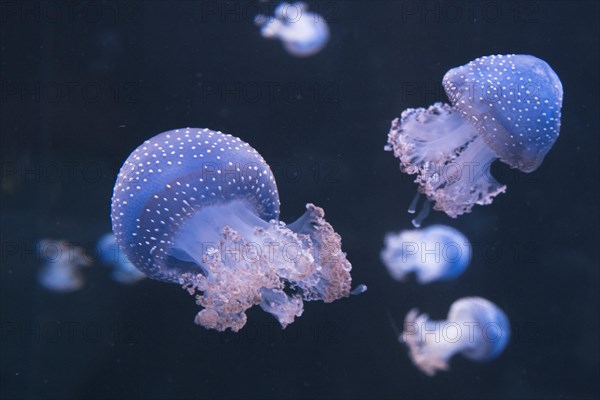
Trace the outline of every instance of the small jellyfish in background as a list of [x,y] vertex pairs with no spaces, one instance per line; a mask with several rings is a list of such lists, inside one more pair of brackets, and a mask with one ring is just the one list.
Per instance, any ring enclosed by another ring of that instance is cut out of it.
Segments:
[[59,292],[69,292],[78,290],[82,288],[85,282],[80,268],[91,266],[91,258],[88,257],[83,248],[71,244],[64,240],[41,239],[36,246],[36,254],[45,262],[38,274],[38,282],[48,290]]
[[385,238],[385,247],[381,254],[381,258],[393,279],[403,282],[410,273],[414,273],[419,283],[424,284],[439,280],[446,280],[453,279],[462,274],[469,264],[471,259],[471,245],[467,238],[459,231],[451,227],[443,225],[434,225],[424,229],[416,230],[407,230],[396,233],[388,233]]
[[284,2],[276,7],[274,13],[274,17],[262,15],[257,15],[254,20],[256,24],[261,27],[261,33],[263,37],[280,39],[283,43],[284,47],[291,55],[299,57],[305,57],[314,55],[321,51],[328,41],[329,37],[329,28],[324,18],[317,14],[308,12],[308,7],[304,2],[286,3]]
[[323,210],[311,204],[306,205],[307,211],[296,221],[287,225],[279,220],[279,199],[275,180],[270,168],[258,152],[237,137],[207,129],[189,128],[164,132],[146,141],[130,155],[119,172],[112,198],[112,224],[117,242],[129,260],[149,277],[166,282],[177,283],[194,295],[202,309],[195,318],[196,323],[210,329],[239,331],[246,322],[246,310],[255,305],[270,313],[285,327],[303,313],[303,301],[321,300],[327,303],[365,290],[360,286],[351,293],[351,266],[341,248],[341,238],[325,220]]
[[133,284],[147,277],[146,275],[134,266],[127,258],[117,245],[115,237],[113,233],[107,233],[100,238],[97,243],[97,251],[99,259],[112,267],[111,278],[117,282],[124,284]]
[[477,297],[467,297],[455,301],[451,306],[446,320],[434,321],[430,320],[427,314],[419,314],[417,309],[412,309],[405,318],[404,331],[399,339],[408,346],[411,360],[419,369],[429,376],[433,376],[439,370],[449,370],[448,361],[454,354],[459,353],[471,360],[479,362],[484,362],[492,360],[501,354],[508,343],[510,336],[510,325],[507,317],[503,311],[493,303],[483,298]]
[[[505,191],[506,186],[499,184],[490,174],[491,163],[496,159],[525,172],[536,171],[559,135],[563,94],[562,84],[558,76],[546,62],[531,55],[498,55],[482,57],[447,72],[443,79],[443,86],[453,105],[436,103],[428,108],[408,109],[402,112],[401,117],[393,121],[388,136],[388,144],[385,148],[399,158],[402,172],[418,175],[415,182],[419,184],[419,191],[429,198],[414,222],[416,226],[427,216],[430,201],[435,202],[434,209],[443,211],[452,218],[470,212],[474,204],[484,205],[490,204],[495,196]],[[410,206],[409,212],[415,212],[418,195]]]

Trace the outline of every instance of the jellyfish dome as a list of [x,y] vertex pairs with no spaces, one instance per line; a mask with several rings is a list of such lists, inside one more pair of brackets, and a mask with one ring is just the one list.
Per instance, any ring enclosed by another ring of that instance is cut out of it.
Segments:
[[560,131],[563,90],[559,77],[545,61],[530,55],[497,55],[479,58],[447,72],[443,79],[443,85],[452,105],[436,103],[428,108],[408,109],[402,112],[401,117],[394,120],[388,135],[388,145],[384,148],[400,159],[401,169],[405,173],[418,175],[415,182],[419,184],[419,191],[434,203],[434,208],[454,218],[470,211],[475,204],[483,205],[490,204],[495,196],[506,191],[506,186],[499,183],[490,175],[490,164],[497,159],[524,172],[532,172],[538,168],[558,137]]
[[149,277],[166,282],[177,283],[194,295],[202,308],[194,322],[207,328],[238,331],[246,322],[246,310],[255,305],[274,315],[284,328],[303,312],[303,301],[321,300],[328,303],[350,294],[351,266],[341,248],[341,238],[325,220],[323,210],[311,204],[306,205],[307,211],[296,221],[288,225],[279,220],[280,205],[276,183],[270,168],[258,152],[237,137],[207,129],[187,128],[162,133],[146,141],[131,154],[119,172],[112,199],[112,223],[117,242],[129,260]]
[[446,320],[434,321],[430,320],[427,314],[419,314],[417,309],[410,310],[405,319],[404,330],[399,339],[408,346],[411,360],[421,371],[430,376],[435,375],[438,370],[449,370],[448,362],[453,355],[459,353],[472,361],[481,362],[491,361],[500,355],[507,345],[510,337],[510,326],[508,318],[502,310],[492,302],[480,297],[467,297],[455,301],[451,306]]
[[321,16],[315,13],[308,12],[308,7],[304,2],[286,3],[285,2],[278,5],[274,11],[274,17],[262,15],[257,15],[254,20],[256,24],[261,27],[261,33],[263,37],[270,38],[275,38],[282,41],[285,49],[292,55],[298,57],[305,57],[314,55],[321,51],[327,43],[329,38],[329,29],[325,19]]
[[404,281],[410,273],[414,273],[419,284],[425,284],[440,280],[448,280],[456,278],[464,272],[471,260],[471,246],[469,240],[459,231],[451,227],[443,225],[434,225],[423,229],[402,231],[398,233],[388,233],[385,238],[385,247],[381,254],[381,258],[392,278],[398,281]]

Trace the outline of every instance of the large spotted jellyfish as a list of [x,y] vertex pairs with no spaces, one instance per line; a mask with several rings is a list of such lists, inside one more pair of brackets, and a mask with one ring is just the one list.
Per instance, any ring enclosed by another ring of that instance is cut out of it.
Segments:
[[[452,104],[435,103],[428,108],[410,108],[402,112],[401,117],[393,120],[385,149],[393,152],[400,161],[402,171],[409,174],[418,174],[415,182],[419,184],[419,191],[435,204],[434,208],[454,218],[464,213],[470,212],[474,204],[484,205],[490,204],[495,196],[505,191],[506,187],[497,182],[490,174],[490,165],[496,159],[525,172],[535,171],[557,139],[560,130],[563,89],[559,77],[545,61],[530,55],[499,55],[478,58],[465,65],[450,70],[443,77],[443,86]],[[427,216],[430,202],[426,202],[420,214],[413,222],[416,226]],[[418,194],[410,208],[409,213],[415,211]]]
[[319,14],[308,12],[308,7],[304,2],[286,3],[285,2],[278,5],[274,11],[274,17],[267,16],[259,14],[254,19],[256,25],[261,26],[261,33],[263,37],[280,39],[283,43],[284,47],[292,56],[303,57],[311,56],[320,52],[327,43],[329,38],[329,28],[324,18]]
[[399,339],[408,346],[411,360],[419,369],[429,376],[433,376],[439,370],[449,370],[448,361],[455,354],[459,353],[470,360],[480,362],[491,361],[502,353],[508,343],[510,336],[510,326],[508,318],[498,306],[488,300],[478,297],[467,297],[455,301],[451,306],[446,320],[434,321],[430,320],[427,314],[419,314],[418,309],[413,309],[407,314],[404,324],[404,330]]
[[[341,249],[341,238],[325,220],[323,210],[311,203],[306,206],[307,211],[296,221],[287,225],[279,220],[280,205],[276,183],[270,168],[257,151],[237,137],[207,129],[188,128],[164,132],[146,141],[130,154],[119,173],[112,198],[112,224],[117,242],[131,262],[149,277],[162,281],[180,284],[194,296],[202,309],[195,318],[196,323],[210,329],[239,331],[246,323],[246,310],[255,305],[272,314],[284,328],[303,312],[303,301],[321,300],[328,303],[351,294],[351,265]],[[364,291],[362,284],[355,291]]]
[[381,258],[393,279],[403,282],[409,274],[414,273],[418,282],[424,284],[440,280],[449,280],[457,277],[464,272],[471,260],[471,246],[469,240],[459,231],[451,227],[443,225],[433,225],[424,229],[402,231],[398,233],[388,233],[385,238],[385,247],[381,253]]

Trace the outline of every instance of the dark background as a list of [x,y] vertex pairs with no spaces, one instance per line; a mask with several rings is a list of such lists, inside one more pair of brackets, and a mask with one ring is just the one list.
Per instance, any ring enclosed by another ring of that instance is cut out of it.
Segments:
[[[299,59],[286,54],[279,42],[263,39],[251,21],[257,10],[270,11],[274,3],[242,2],[41,2],[1,1],[2,238],[0,392],[2,398],[484,398],[598,398],[599,279],[598,270],[599,95],[598,74],[599,7],[597,2],[420,2],[386,1],[308,2],[328,20],[332,37],[327,47],[313,58]],[[192,298],[175,285],[147,280],[130,287],[110,281],[108,269],[97,263],[85,271],[86,287],[71,294],[54,294],[37,285],[36,275],[41,263],[32,250],[40,238],[68,239],[85,247],[92,254],[98,236],[110,230],[109,203],[116,172],[129,153],[142,141],[163,131],[187,126],[212,128],[236,135],[253,145],[271,165],[279,186],[284,222],[296,219],[309,201],[321,206],[340,235],[353,267],[354,282],[370,286],[366,294],[329,304],[308,303],[303,316],[283,332],[269,314],[252,309],[247,327],[238,334],[209,332],[192,323],[197,309]],[[561,135],[539,170],[527,175],[498,165],[494,173],[509,189],[489,205],[455,220],[435,211],[425,224],[444,223],[459,228],[473,243],[474,259],[466,273],[455,281],[424,286],[392,281],[379,259],[385,232],[412,228],[406,209],[417,187],[399,171],[397,160],[383,149],[391,120],[404,109],[446,100],[439,82],[446,70],[487,54],[530,53],[547,61],[560,76],[565,90]],[[457,356],[451,361],[451,370],[430,378],[417,371],[397,339],[389,317],[400,324],[409,309],[416,306],[436,319],[444,318],[452,301],[471,294],[488,298],[507,311],[514,334],[504,354],[489,364],[476,364]]]

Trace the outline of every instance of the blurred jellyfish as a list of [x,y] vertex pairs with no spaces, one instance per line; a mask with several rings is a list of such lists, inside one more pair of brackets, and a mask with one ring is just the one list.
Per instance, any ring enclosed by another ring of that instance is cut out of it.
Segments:
[[[401,117],[393,121],[385,149],[392,152],[400,160],[402,172],[416,174],[420,192],[426,195],[429,200],[435,202],[434,208],[454,218],[464,213],[470,212],[474,204],[484,205],[490,204],[495,196],[505,191],[506,186],[499,184],[490,174],[491,163],[496,159],[525,172],[531,172],[537,169],[559,135],[563,89],[560,79],[546,62],[530,55],[499,55],[482,57],[447,72],[443,79],[443,86],[453,105],[436,103],[428,108],[408,109],[402,112]],[[414,222],[418,225],[427,215],[429,203],[428,201]],[[414,212],[418,198],[414,199],[409,211]]]
[[42,239],[37,243],[36,248],[37,255],[45,262],[38,275],[38,280],[40,284],[49,290],[60,292],[69,292],[77,290],[83,287],[84,283],[84,279],[80,269],[91,265],[91,260],[86,254],[83,248],[73,245],[66,241],[62,240]]
[[451,306],[446,320],[436,321],[430,320],[427,314],[418,315],[418,309],[412,309],[405,318],[404,331],[399,339],[407,345],[412,362],[427,375],[432,376],[439,370],[449,370],[448,361],[454,354],[459,353],[471,360],[479,362],[491,361],[502,353],[510,338],[510,325],[507,317],[501,309],[488,300],[478,297],[467,297],[455,301]]
[[194,321],[209,329],[239,331],[246,322],[246,310],[255,304],[275,316],[284,328],[303,312],[303,301],[321,300],[328,303],[350,294],[351,266],[341,248],[341,238],[325,220],[323,210],[311,204],[306,205],[307,211],[296,221],[288,225],[278,220],[280,204],[276,184],[270,168],[257,151],[236,137],[207,129],[189,128],[165,132],[146,141],[129,156],[118,175],[112,199],[112,223],[117,242],[134,265],[151,278],[179,284],[196,296],[197,304],[203,307]]
[[283,43],[285,49],[292,55],[299,57],[304,57],[311,56],[318,53],[326,44],[329,38],[329,28],[324,18],[317,14],[308,12],[308,7],[304,2],[286,3],[284,2],[275,8],[274,17],[262,15],[257,15],[254,20],[256,24],[261,27],[261,33],[263,37],[280,39]]
[[443,225],[435,225],[419,230],[405,230],[396,234],[388,233],[385,238],[385,247],[381,254],[381,258],[391,276],[397,281],[404,281],[409,273],[414,273],[419,283],[424,284],[439,280],[447,280],[455,278],[464,272],[471,260],[471,245],[467,238],[459,231],[451,227]]
[[123,284],[133,284],[147,277],[146,275],[134,266],[127,258],[117,245],[115,237],[113,233],[107,233],[98,240],[97,247],[97,251],[99,259],[112,267],[112,271],[111,276],[113,280]]

